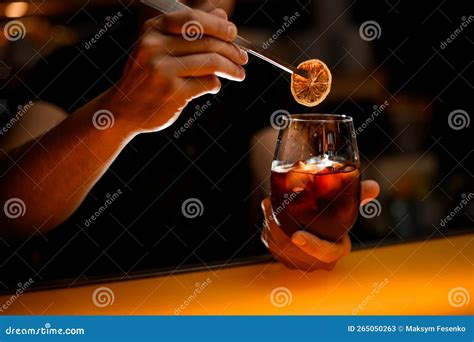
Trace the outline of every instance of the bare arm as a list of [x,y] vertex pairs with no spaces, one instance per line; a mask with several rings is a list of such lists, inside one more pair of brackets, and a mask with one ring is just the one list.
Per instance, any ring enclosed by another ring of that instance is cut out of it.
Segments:
[[0,183],[0,202],[3,208],[9,199],[18,199],[17,203],[24,203],[23,215],[18,217],[13,208],[6,206],[0,216],[1,235],[16,235],[34,232],[35,227],[44,231],[56,226],[62,222],[77,208],[91,188],[102,175],[125,145],[133,138],[135,132],[117,121],[110,129],[100,130],[95,128],[92,122],[93,113],[107,106],[108,93],[105,93],[71,115],[44,135],[10,151],[1,150],[0,165],[1,174]]
[[[80,204],[90,189],[103,174],[126,144],[138,133],[158,131],[167,127],[175,121],[189,101],[204,94],[219,92],[220,82],[216,75],[232,80],[240,81],[244,79],[245,73],[241,65],[247,63],[248,56],[231,42],[237,34],[236,26],[229,22],[224,11],[216,9],[210,13],[194,10],[163,15],[147,22],[141,39],[125,69],[124,75],[117,85],[75,112],[40,138],[11,151],[0,150],[0,204],[3,208],[10,199],[19,199],[24,202],[26,210],[20,215],[9,215],[8,209],[0,211],[0,235],[30,234],[37,229],[45,231],[55,227],[69,217]],[[204,32],[203,38],[196,41],[190,41],[181,35],[181,27],[191,20],[200,22]],[[102,110],[109,110],[115,122],[111,128],[97,129],[101,121],[93,115]]]

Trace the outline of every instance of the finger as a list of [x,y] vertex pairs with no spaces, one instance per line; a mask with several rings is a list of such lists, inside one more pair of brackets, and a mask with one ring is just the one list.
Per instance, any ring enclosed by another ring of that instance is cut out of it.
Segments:
[[198,3],[193,3],[191,7],[194,9],[203,10],[201,11],[207,12],[211,12],[214,8],[215,10],[215,6],[210,3],[208,2],[210,1],[198,1]]
[[271,202],[270,198],[265,198],[261,203],[262,209],[264,213],[265,217],[265,223],[264,221],[263,231],[265,232],[265,236],[268,241],[272,241],[278,245],[285,245],[291,242],[290,238],[280,227],[275,221],[275,218],[271,206]]
[[221,88],[221,83],[217,76],[211,75],[207,75],[207,76],[187,78],[184,81],[183,89],[186,94],[194,99],[200,96],[207,94],[217,94]]
[[272,216],[271,201],[269,197],[266,197],[261,203],[261,207],[263,211],[264,215],[267,220],[269,219],[273,219]]
[[201,39],[194,41],[188,41],[178,36],[164,36],[165,43],[162,45],[169,46],[168,53],[173,56],[179,57],[187,55],[204,53],[215,52],[237,64],[242,65],[248,63],[248,57],[247,53],[232,43],[227,42],[211,37],[206,36]]
[[215,8],[208,12],[219,17],[223,19],[228,20],[228,17],[226,11],[220,8]]
[[151,22],[153,27],[165,33],[176,34],[182,34],[184,37],[188,35],[188,40],[202,38],[203,35],[208,35],[226,41],[233,41],[237,35],[237,28],[234,24],[214,14],[208,13],[198,10],[187,10],[185,11],[179,11],[166,14],[159,16],[156,20]]
[[344,255],[345,250],[346,246],[344,246],[344,238],[339,241],[335,243],[323,240],[314,235],[304,231],[298,231],[292,235],[291,239],[293,243],[306,253],[321,261],[328,263],[332,262],[337,260]]
[[361,181],[361,202],[364,203],[369,201],[377,197],[380,191],[380,187],[378,183],[375,181],[371,180]]
[[243,68],[224,57],[216,53],[206,53],[202,54],[196,54],[175,58],[173,60],[170,64],[178,77],[197,77],[210,75],[214,75],[235,81],[243,81],[245,78],[245,72]]
[[351,251],[352,245],[351,246],[351,241],[349,235],[350,234],[344,234],[343,238],[342,239],[343,251],[343,255],[349,255]]

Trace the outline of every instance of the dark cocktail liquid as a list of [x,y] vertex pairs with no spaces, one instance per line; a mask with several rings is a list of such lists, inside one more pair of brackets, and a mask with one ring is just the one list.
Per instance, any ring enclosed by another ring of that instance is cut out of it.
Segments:
[[283,230],[290,236],[298,230],[305,230],[327,240],[336,241],[353,226],[357,217],[360,199],[360,172],[354,165],[326,161],[322,163],[313,164],[300,161],[293,165],[273,167],[271,178],[271,199],[274,218]]

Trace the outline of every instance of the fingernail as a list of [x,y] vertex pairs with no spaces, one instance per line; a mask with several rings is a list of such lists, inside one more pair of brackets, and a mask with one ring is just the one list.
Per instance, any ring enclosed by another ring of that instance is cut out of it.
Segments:
[[235,26],[233,25],[229,25],[228,27],[228,31],[227,33],[228,39],[233,40],[237,35],[237,30]]
[[245,50],[240,49],[240,56],[243,61],[246,62],[248,58],[247,52],[243,51]]
[[245,80],[246,76],[246,73],[244,69],[242,69],[241,73],[241,77],[242,81]]
[[299,235],[297,235],[293,237],[292,240],[293,243],[300,246],[304,246],[306,243],[306,239]]

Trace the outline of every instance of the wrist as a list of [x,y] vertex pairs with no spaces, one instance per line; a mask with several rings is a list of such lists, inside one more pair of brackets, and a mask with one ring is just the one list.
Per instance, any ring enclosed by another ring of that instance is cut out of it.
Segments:
[[140,131],[127,117],[123,112],[125,107],[123,104],[123,96],[119,95],[115,89],[110,88],[95,99],[94,111],[91,115],[91,119],[94,127],[100,130],[112,130],[125,139],[130,140],[140,132]]

